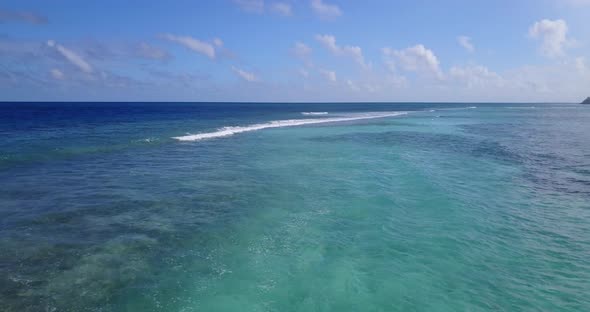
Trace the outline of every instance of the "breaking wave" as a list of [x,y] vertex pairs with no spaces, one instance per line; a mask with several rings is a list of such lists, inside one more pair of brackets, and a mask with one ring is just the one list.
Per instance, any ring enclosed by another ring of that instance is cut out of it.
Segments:
[[301,112],[302,115],[326,115],[329,113],[327,112]]
[[266,123],[254,124],[246,126],[228,126],[220,128],[216,131],[194,134],[190,134],[183,136],[174,137],[172,138],[181,141],[195,141],[229,136],[240,133],[260,130],[270,128],[274,128],[298,126],[313,124],[329,123],[379,118],[399,116],[407,114],[407,112],[376,112],[374,113],[367,113],[343,115],[340,117],[307,119],[297,119],[279,120],[271,121]]

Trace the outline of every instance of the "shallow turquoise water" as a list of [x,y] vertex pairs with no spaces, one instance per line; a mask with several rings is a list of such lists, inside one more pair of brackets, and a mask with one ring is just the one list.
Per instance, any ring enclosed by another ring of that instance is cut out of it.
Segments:
[[[262,105],[241,108],[225,104],[213,106],[148,104],[105,109],[94,103],[83,112],[58,106],[48,113],[34,104],[1,125],[0,196],[0,300],[7,311],[485,311],[590,311],[590,132],[590,108],[575,105],[459,104],[386,105],[382,104]],[[194,142],[179,142],[170,137],[214,131],[221,126],[242,126],[296,118],[328,118],[360,113],[411,111],[401,116],[265,129]],[[299,114],[310,110],[330,113],[311,117]],[[36,122],[29,120],[37,111],[47,114]],[[4,110],[14,112],[20,108],[5,105]]]

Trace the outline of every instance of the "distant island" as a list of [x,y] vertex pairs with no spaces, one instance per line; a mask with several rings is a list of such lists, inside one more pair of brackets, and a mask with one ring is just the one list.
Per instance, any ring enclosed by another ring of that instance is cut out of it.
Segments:
[[588,97],[582,102],[580,103],[582,104],[590,104],[590,97]]

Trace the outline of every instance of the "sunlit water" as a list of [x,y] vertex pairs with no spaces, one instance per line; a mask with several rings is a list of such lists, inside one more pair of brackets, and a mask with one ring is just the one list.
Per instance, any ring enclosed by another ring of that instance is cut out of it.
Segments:
[[[5,311],[590,311],[590,106],[555,104],[151,104],[39,104],[0,104],[0,310]],[[339,119],[309,123],[298,120]]]

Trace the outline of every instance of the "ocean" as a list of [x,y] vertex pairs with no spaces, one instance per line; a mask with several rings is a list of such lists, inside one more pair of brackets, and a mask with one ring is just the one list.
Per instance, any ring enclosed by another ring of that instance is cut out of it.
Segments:
[[0,108],[0,311],[590,311],[590,107],[570,104],[389,103],[1,103]]

